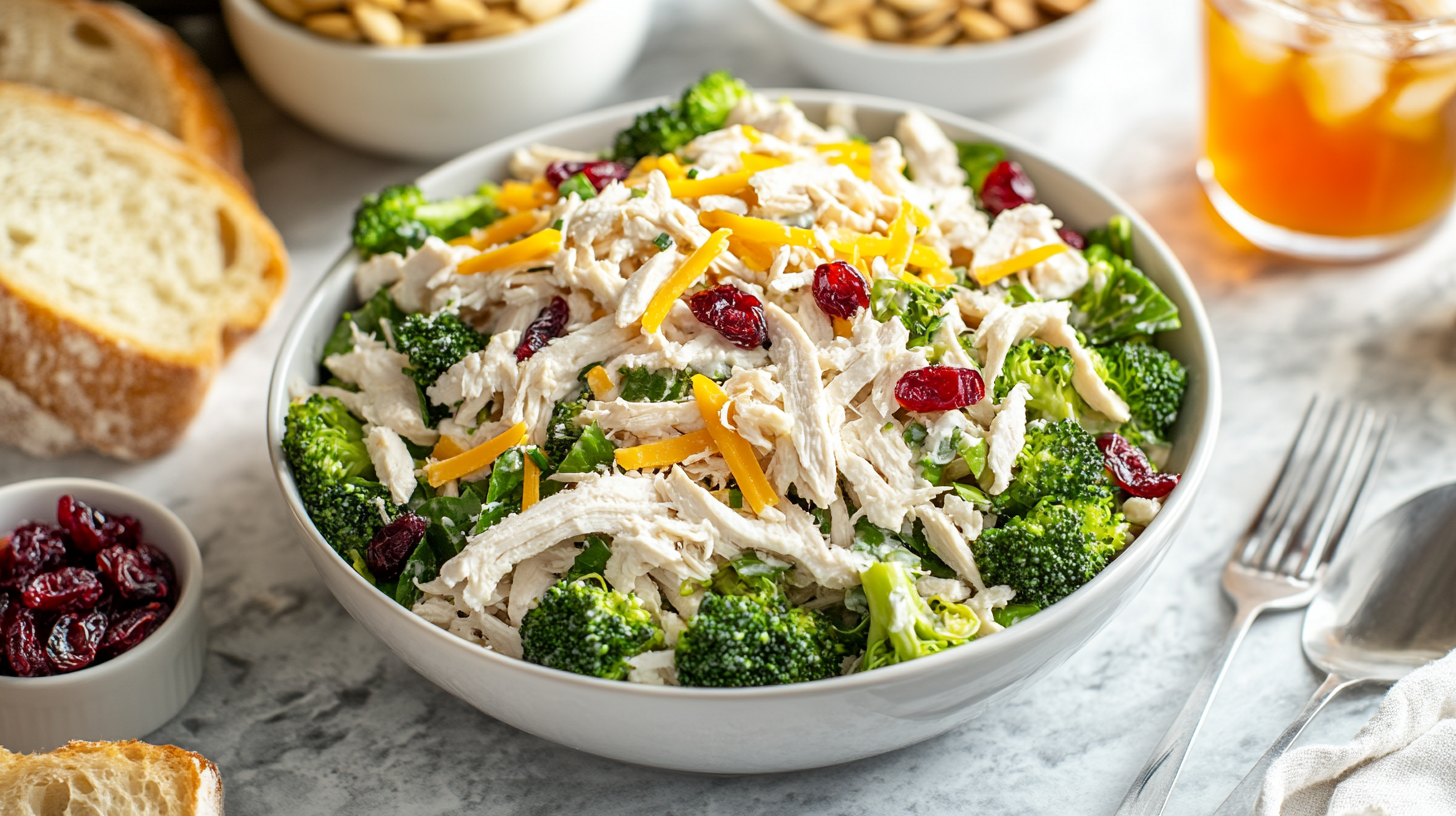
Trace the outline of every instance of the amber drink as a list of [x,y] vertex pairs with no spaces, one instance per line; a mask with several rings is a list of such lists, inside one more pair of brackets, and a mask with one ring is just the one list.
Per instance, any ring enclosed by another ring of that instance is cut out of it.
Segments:
[[1206,0],[1208,73],[1205,157],[1198,170],[1212,204],[1237,231],[1266,249],[1314,259],[1361,260],[1399,250],[1422,236],[1448,207],[1456,189],[1456,16],[1456,1],[1439,0]]

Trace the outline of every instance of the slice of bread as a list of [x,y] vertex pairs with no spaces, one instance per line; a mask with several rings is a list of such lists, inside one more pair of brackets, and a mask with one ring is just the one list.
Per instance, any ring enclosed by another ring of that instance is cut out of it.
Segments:
[[116,457],[134,459],[153,456],[178,443],[227,352],[261,325],[285,285],[288,264],[281,240],[245,190],[215,165],[157,129],[98,105],[24,85],[0,83],[0,228],[0,375],[90,446]]
[[223,812],[223,791],[217,767],[201,755],[172,746],[155,746],[133,740],[121,742],[72,742],[51,753],[22,755],[0,749],[0,813],[4,816],[179,816],[221,816]]
[[161,128],[212,159],[244,184],[240,142],[233,121],[212,79],[193,54],[172,31],[125,5],[84,0],[0,0],[0,80],[31,84],[99,102]]

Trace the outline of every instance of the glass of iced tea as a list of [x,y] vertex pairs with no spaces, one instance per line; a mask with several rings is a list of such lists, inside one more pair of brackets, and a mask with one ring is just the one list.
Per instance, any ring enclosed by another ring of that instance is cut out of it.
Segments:
[[1197,170],[1212,204],[1229,224],[1258,246],[1294,256],[1322,260],[1363,260],[1399,250],[1422,237],[1450,206],[1456,182],[1456,0],[1207,0],[1207,113],[1205,155]]

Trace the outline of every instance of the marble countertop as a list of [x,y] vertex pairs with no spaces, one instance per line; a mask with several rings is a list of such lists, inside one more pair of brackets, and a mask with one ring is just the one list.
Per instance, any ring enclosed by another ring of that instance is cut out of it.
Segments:
[[[360,194],[414,176],[426,168],[354,152],[312,134],[272,106],[241,72],[223,75],[222,86],[240,124],[257,195],[293,254],[294,281],[277,315],[223,370],[185,444],[157,460],[130,465],[83,454],[47,462],[0,450],[0,482],[60,474],[96,476],[135,487],[166,502],[195,530],[205,556],[210,653],[201,686],[187,708],[148,739],[198,750],[221,766],[229,814],[675,813],[768,814],[1110,813],[1187,695],[1232,617],[1217,580],[1231,543],[1256,510],[1311,393],[1321,391],[1369,400],[1399,417],[1392,448],[1370,507],[1376,515],[1424,488],[1456,478],[1456,245],[1451,224],[1401,258],[1369,266],[1316,268],[1277,261],[1242,247],[1216,226],[1193,178],[1200,128],[1199,5],[1191,0],[1112,0],[1121,4],[1101,37],[1054,94],[990,119],[1108,184],[1149,217],[1190,268],[1212,317],[1222,359],[1225,397],[1220,443],[1204,489],[1180,540],[1135,601],[1082,650],[1020,697],[950,734],[889,755],[813,772],[730,778],[692,776],[627,766],[556,746],[490,719],[419,677],[347,616],[307,562],[268,464],[263,421],[268,372],[287,325],[313,284],[345,245],[349,216]],[[1281,614],[1258,622],[1236,661],[1171,803],[1170,813],[1211,812],[1322,679],[1303,661],[1298,642],[1300,614]],[[730,67],[758,86],[808,85],[738,0],[659,0],[657,30],[641,63],[607,103],[678,91],[687,79],[713,67]],[[1381,690],[1338,698],[1305,740],[1347,740],[1375,710]]]

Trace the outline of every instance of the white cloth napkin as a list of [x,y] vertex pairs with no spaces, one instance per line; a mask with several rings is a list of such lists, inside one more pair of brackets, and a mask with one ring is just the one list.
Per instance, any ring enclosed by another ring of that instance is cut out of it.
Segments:
[[1456,650],[1447,656],[1415,670],[1393,686],[1374,717],[1349,744],[1312,746],[1293,750],[1274,763],[1265,779],[1255,816],[1451,816],[1456,813]]

